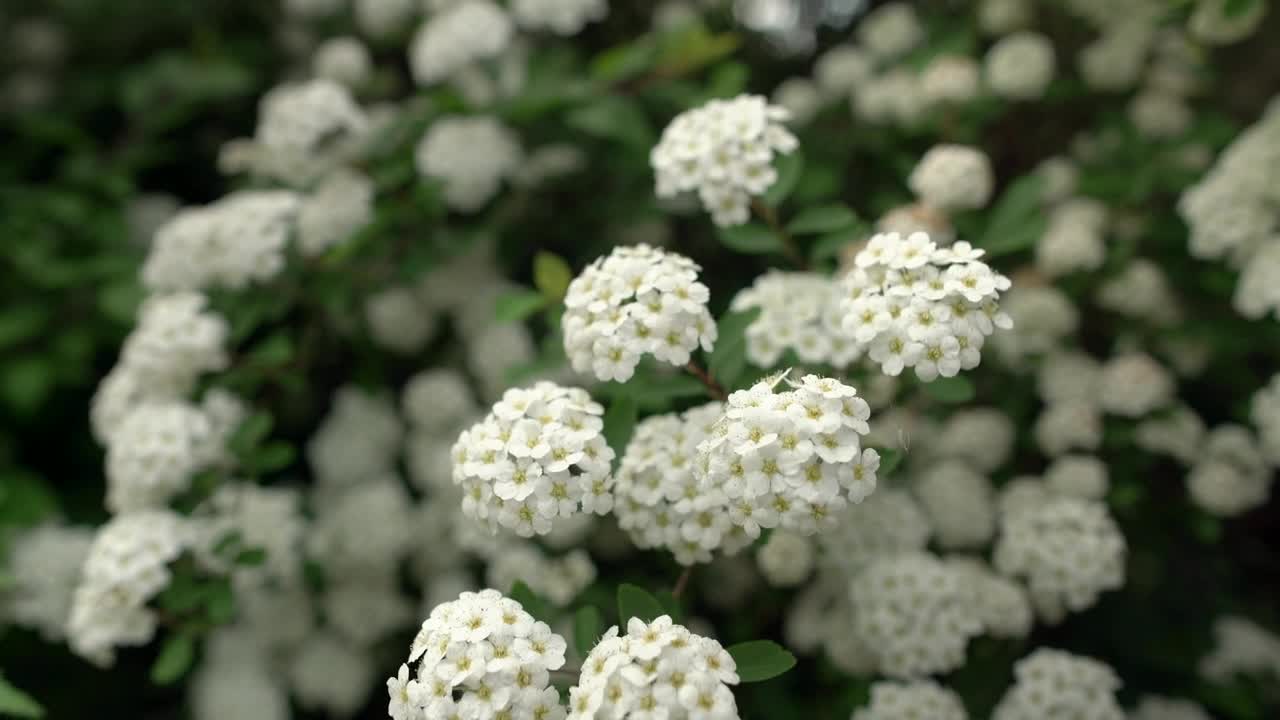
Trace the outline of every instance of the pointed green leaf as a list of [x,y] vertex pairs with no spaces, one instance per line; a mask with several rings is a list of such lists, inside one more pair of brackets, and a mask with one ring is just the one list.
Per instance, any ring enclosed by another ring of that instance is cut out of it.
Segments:
[[152,666],[150,675],[153,683],[157,685],[171,685],[186,674],[194,659],[195,645],[194,640],[188,633],[178,633],[169,637]]
[[787,231],[795,235],[816,234],[830,233],[847,229],[856,223],[858,219],[855,213],[843,204],[833,204],[808,208],[798,213],[792,221],[787,224]]
[[797,664],[794,655],[773,641],[765,640],[755,640],[736,644],[726,649],[734,659],[741,682],[752,683],[770,679],[786,672]]
[[640,587],[632,584],[624,583],[619,586],[617,593],[617,599],[620,625],[624,627],[630,618],[635,617],[645,622],[649,622],[667,613],[660,603],[652,594]]
[[5,715],[23,718],[42,718],[46,715],[44,708],[28,694],[11,684],[7,679],[0,675],[0,716]]
[[798,182],[803,169],[804,163],[803,156],[798,148],[788,154],[779,156],[774,163],[779,177],[770,188],[763,194],[763,200],[768,206],[777,207],[788,197]]
[[765,226],[757,223],[749,223],[741,225],[718,229],[718,235],[722,244],[739,252],[751,254],[762,254],[774,252],[782,252],[784,247],[781,241],[772,230]]
[[761,308],[752,308],[746,311],[725,313],[717,322],[718,338],[709,359],[709,371],[713,378],[727,390],[733,389],[746,366],[745,343],[745,331],[756,320],[761,312]]
[[581,607],[575,614],[574,621],[574,639],[575,647],[579,655],[584,658],[588,655],[601,635],[603,622],[600,611],[594,606]]
[[541,293],[531,290],[522,289],[505,293],[497,298],[495,313],[495,319],[500,322],[513,322],[523,320],[543,309],[547,304],[547,298]]
[[615,398],[610,404],[604,415],[602,431],[607,443],[615,452],[617,457],[621,457],[631,437],[638,419],[638,407],[635,398],[630,394],[622,394]]
[[509,594],[510,598],[519,602],[525,611],[530,613],[534,618],[548,623],[555,618],[548,604],[522,581],[516,581]]
[[550,302],[559,302],[564,296],[573,277],[572,269],[564,259],[550,252],[540,251],[535,255],[533,269],[535,285]]
[[923,388],[926,394],[940,402],[950,404],[959,404],[971,401],[975,396],[976,392],[971,382],[966,377],[958,375],[954,377],[939,377],[932,381],[923,384]]
[[1042,175],[1029,173],[1010,184],[992,210],[989,220],[978,245],[987,251],[988,257],[996,257],[1032,247],[1043,233],[1045,224],[1044,214],[1041,205],[1044,184]]
[[671,617],[674,622],[679,623],[683,621],[684,613],[680,600],[674,596],[672,592],[667,590],[663,590],[656,593],[656,598],[664,609],[665,613]]

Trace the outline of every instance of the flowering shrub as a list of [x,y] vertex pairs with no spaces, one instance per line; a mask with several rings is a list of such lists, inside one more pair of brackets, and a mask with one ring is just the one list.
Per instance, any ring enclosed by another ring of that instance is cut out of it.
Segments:
[[[51,435],[99,447],[83,462],[35,460],[58,477],[6,471],[0,493],[1,714],[225,717],[531,720],[654,718],[1270,718],[1280,707],[1272,482],[1280,459],[1280,294],[1280,106],[1256,80],[1277,25],[1266,0],[909,2],[842,3],[789,0],[287,0],[233,23],[272,40],[271,87],[202,76],[198,59],[119,82],[145,151],[243,91],[245,118],[201,163],[222,174],[220,195],[174,186],[183,202],[136,198],[137,245],[92,244],[82,273],[43,268],[80,250],[41,243],[39,207],[64,213],[52,227],[72,227],[132,193],[69,168],[65,194],[30,181],[3,196],[16,310],[0,313],[0,400],[22,417],[41,417],[54,383],[43,375],[61,352],[98,384],[73,410],[0,437],[0,467],[19,466]],[[66,135],[52,119],[75,99],[66,44],[88,28],[25,11],[12,33],[3,120],[35,139]],[[101,317],[62,329],[42,298],[75,308],[98,282]],[[165,125],[164,89],[190,75],[203,88]],[[111,700],[65,688],[110,686]]]

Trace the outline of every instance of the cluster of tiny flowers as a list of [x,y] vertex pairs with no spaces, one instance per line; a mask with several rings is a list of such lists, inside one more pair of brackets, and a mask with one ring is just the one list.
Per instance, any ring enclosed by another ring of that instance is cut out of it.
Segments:
[[855,258],[855,267],[844,276],[841,309],[844,329],[888,375],[898,376],[905,367],[914,367],[918,377],[924,381],[953,376],[980,363],[980,351],[986,339],[997,327],[1009,329],[1013,322],[997,303],[1001,292],[1009,289],[1011,281],[978,259],[985,253],[961,241],[948,248],[941,248],[923,231],[905,236],[892,232],[876,234]]
[[857,38],[862,47],[866,48],[872,56],[882,60],[889,60],[903,55],[924,41],[924,30],[912,6],[905,2],[891,2],[877,8],[865,16],[859,23],[857,29]]
[[1237,515],[1265,504],[1269,498],[1273,474],[1264,457],[1252,432],[1245,426],[1225,424],[1211,429],[1199,446],[1196,460],[1187,477],[1187,484],[1191,500],[1211,514],[1226,517]]
[[182,518],[167,511],[149,510],[117,516],[99,529],[89,550],[72,603],[67,632],[72,649],[78,654],[101,666],[114,664],[116,646],[146,644],[153,638],[157,624],[156,614],[146,606],[150,599],[169,584],[170,574],[167,565],[179,556],[189,544],[189,533]]
[[1186,700],[1149,695],[1142,698],[1140,702],[1128,716],[1129,720],[1212,720],[1211,716],[1201,707],[1196,703]]
[[333,487],[353,485],[374,478],[392,474],[404,430],[394,406],[384,398],[369,394],[354,386],[343,386],[335,392],[330,410],[307,444],[306,455],[312,472],[321,485]]
[[947,565],[960,572],[963,577],[970,599],[987,634],[1003,638],[1024,638],[1031,630],[1035,620],[1033,608],[1025,590],[1016,582],[996,573],[981,559],[960,555],[954,555],[946,559]]
[[872,560],[878,557],[923,550],[931,537],[932,529],[928,518],[909,492],[891,487],[880,489],[861,503],[849,507],[834,528],[818,536],[818,542],[823,551],[821,561],[824,567],[836,569],[849,578],[854,577]]
[[1050,277],[1059,277],[1073,272],[1099,269],[1106,258],[1106,246],[1104,236],[1107,219],[1107,209],[1095,200],[1082,198],[1066,201],[1053,208],[1050,213],[1047,229],[1035,247],[1036,268]]
[[986,544],[994,533],[996,521],[992,487],[988,479],[959,460],[945,460],[931,466],[920,475],[914,487],[915,494],[929,517],[938,542],[943,547],[948,549],[975,548]]
[[120,363],[147,383],[154,383],[163,387],[191,388],[201,373],[223,369],[228,361],[224,349],[229,327],[225,319],[207,308],[207,297],[197,292],[174,292],[176,293],[150,296],[140,307],[136,326],[126,339],[121,352]]
[[73,594],[79,582],[83,564],[93,541],[93,533],[87,529],[58,525],[42,525],[23,532],[15,537],[7,556],[7,572],[11,581],[0,592],[0,604],[7,618],[17,625],[37,630],[48,642],[56,642],[64,638]]
[[1257,430],[1263,454],[1272,465],[1280,465],[1280,374],[1272,377],[1268,384],[1256,392],[1252,398],[1250,418]]
[[717,99],[677,116],[667,127],[649,159],[656,174],[656,191],[660,199],[696,191],[717,226],[743,225],[749,219],[751,198],[763,194],[778,178],[772,163],[775,154],[788,154],[797,148],[799,142],[781,123],[789,119],[786,109],[771,105],[763,96],[742,95],[729,100]]
[[579,511],[603,514],[613,509],[611,463],[615,454],[601,435],[603,408],[582,389],[562,387],[544,380],[529,389],[509,389],[484,419],[461,434],[453,448],[453,480],[464,492],[462,508],[466,516],[486,522],[493,531],[503,526],[524,537],[550,532],[554,518],[571,516]]
[[901,683],[882,681],[873,683],[870,689],[870,703],[865,707],[856,709],[851,720],[902,720],[906,718],[915,718],[933,720],[968,720],[968,715],[958,695],[953,691],[931,680],[918,680],[913,682]]
[[348,170],[338,170],[326,177],[316,189],[302,200],[297,214],[297,247],[300,253],[309,257],[317,256],[346,239],[363,227],[372,219],[373,211],[374,184],[367,176]]
[[548,557],[531,543],[512,543],[492,557],[486,570],[486,582],[492,586],[512,587],[516,582],[522,582],[533,591],[556,607],[567,607],[581,591],[594,582],[597,576],[597,570],[588,553],[582,550],[575,550],[559,557]]
[[1049,497],[1042,502],[1026,502],[1003,508],[999,538],[994,549],[994,565],[1001,574],[1024,579],[1038,614],[1048,622],[1059,622],[1069,611],[1078,612],[1092,606],[1102,592],[1120,587],[1124,581],[1126,543],[1103,503],[1069,497]]
[[430,340],[438,328],[438,318],[425,310],[413,288],[401,286],[392,286],[368,295],[365,301],[364,314],[371,338],[380,347],[405,355],[416,353]]
[[1021,31],[1003,37],[991,47],[985,58],[985,77],[987,85],[995,94],[1013,100],[1034,100],[1043,96],[1055,72],[1055,58],[1051,42],[1042,34],[1026,31]]
[[517,23],[523,28],[531,30],[549,30],[561,36],[571,36],[577,34],[587,23],[603,19],[608,13],[607,0],[513,0],[511,4],[511,13]]
[[434,122],[416,147],[415,159],[418,170],[422,175],[443,181],[445,200],[451,209],[469,213],[477,211],[499,191],[503,179],[514,175],[522,159],[522,151],[517,137],[496,118],[489,116],[447,117]]
[[980,208],[986,205],[991,195],[994,180],[990,163],[985,153],[978,149],[962,145],[944,144],[931,148],[921,159],[912,172],[908,180],[909,186],[919,199],[936,208],[943,210],[959,210]]
[[1108,413],[1130,418],[1139,418],[1167,405],[1173,400],[1176,392],[1176,383],[1171,373],[1145,352],[1133,352],[1111,357],[1102,368],[1098,383],[1098,401],[1101,408]]
[[766,543],[757,553],[757,565],[765,579],[771,585],[777,587],[788,587],[800,585],[813,569],[815,562],[814,542],[808,537],[779,529],[771,533]]
[[922,74],[920,81],[921,94],[930,105],[964,104],[978,97],[981,71],[977,62],[970,58],[960,55],[940,55],[930,62]]
[[218,437],[208,418],[200,409],[185,402],[147,402],[133,409],[108,439],[105,465],[107,484],[106,506],[113,512],[123,512],[164,505],[173,497],[187,488],[193,475],[209,466],[219,457]]
[[683,367],[699,346],[710,352],[717,337],[717,327],[707,308],[709,290],[698,279],[699,266],[686,257],[646,245],[617,247],[610,255],[596,260],[572,281],[567,290],[562,324],[565,350],[575,371],[594,374],[598,379],[624,382],[632,377],[642,355],[648,354],[665,363]]
[[956,411],[949,416],[936,437],[931,442],[928,450],[940,457],[953,457],[961,460],[979,472],[990,473],[1003,465],[1011,455],[1015,439],[1015,429],[1008,415],[994,408],[974,407]]
[[1224,616],[1216,619],[1213,626],[1214,649],[1201,659],[1199,669],[1201,676],[1219,682],[1226,682],[1239,675],[1250,675],[1280,677],[1280,637],[1246,618],[1234,616]]
[[[875,450],[861,447],[860,436],[868,433],[869,406],[852,387],[830,378],[806,375],[798,383],[786,379],[784,375],[760,381],[748,389],[730,394],[721,420],[716,423],[710,436],[699,444],[696,470],[703,493],[716,488],[728,498],[731,520],[753,538],[758,537],[762,528],[780,527],[808,535],[833,525],[846,504],[860,502],[874,491],[880,459]],[[785,380],[791,389],[775,392],[776,386]]]
[[[461,717],[489,720],[530,717],[555,720],[564,716],[557,691],[550,684],[550,672],[563,667],[567,642],[541,621],[536,621],[519,603],[490,588],[477,593],[463,592],[457,600],[434,607],[412,643],[408,664],[402,664],[396,677],[388,678],[389,716],[394,720],[421,720]],[[418,664],[412,674],[409,664]]]
[[728,498],[718,487],[704,488],[695,474],[699,445],[709,437],[723,413],[723,404],[715,402],[680,413],[654,416],[639,422],[624,453],[616,475],[614,512],[622,529],[628,532],[637,546],[643,548],[663,548],[672,552],[678,562],[687,565],[711,561],[713,552],[735,553],[750,541],[731,519]]
[[777,364],[787,351],[793,351],[801,362],[823,364],[838,368],[845,368],[860,356],[860,347],[843,334],[836,281],[820,274],[771,270],[756,278],[752,286],[739,292],[732,301],[731,310],[741,313],[759,307],[760,313],[745,330],[747,361],[761,368],[770,368]]
[[497,57],[509,47],[515,32],[513,24],[502,8],[489,0],[462,0],[451,7],[431,16],[415,35],[409,49],[409,63],[415,79],[421,85],[435,84],[478,62]]
[[992,720],[1062,720],[1085,717],[1095,720],[1124,720],[1125,714],[1116,701],[1115,694],[1121,684],[1114,670],[1099,661],[1049,648],[1040,648],[1014,665],[1015,682],[995,708]]
[[235,141],[224,147],[220,161],[225,169],[232,172],[246,170],[283,182],[295,187],[305,185],[317,179],[339,164],[370,127],[370,119],[353,98],[348,88],[332,80],[320,78],[301,83],[279,85],[263,96],[259,108],[259,119],[254,138],[248,141]]
[[909,678],[944,672],[960,667],[964,663],[966,646],[970,638],[983,632],[982,623],[969,593],[965,575],[926,553],[906,553],[875,558],[851,583],[854,629],[877,659],[880,671],[892,677]]
[[569,719],[574,720],[593,720],[597,718],[612,718],[619,720],[664,717],[670,720],[738,720],[736,702],[729,686],[739,682],[735,661],[717,640],[694,634],[664,615],[647,624],[636,617],[629,620],[626,635],[620,635],[617,625],[609,629],[590,652],[584,662],[578,684],[569,690]]

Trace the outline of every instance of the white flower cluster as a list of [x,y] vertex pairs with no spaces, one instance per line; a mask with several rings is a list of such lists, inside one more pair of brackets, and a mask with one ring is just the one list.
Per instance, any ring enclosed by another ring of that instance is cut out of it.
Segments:
[[220,440],[205,413],[187,402],[146,402],[130,412],[108,440],[105,466],[107,482],[107,509],[117,513],[162,506],[176,495],[187,489],[194,474],[212,465],[220,456]]
[[1162,415],[1150,417],[1139,423],[1135,429],[1134,440],[1138,446],[1152,453],[1170,455],[1185,465],[1192,465],[1198,460],[1206,428],[1202,419],[1192,410],[1185,406],[1179,406]]
[[813,540],[806,536],[779,529],[771,533],[763,547],[757,552],[757,566],[767,582],[773,587],[788,587],[797,586],[803,583],[813,569],[815,562],[815,550]]
[[1254,2],[1241,5],[1232,3],[1227,0],[1199,0],[1188,22],[1188,29],[1193,37],[1207,44],[1214,45],[1225,45],[1237,42],[1253,34],[1261,23],[1267,11],[1268,4],[1264,2]]
[[626,635],[620,635],[617,625],[609,629],[590,652],[584,662],[578,684],[569,690],[569,719],[574,720],[592,720],[596,718],[614,718],[618,720],[664,717],[673,720],[704,718],[708,720],[738,720],[736,702],[729,686],[739,682],[735,661],[717,640],[695,634],[664,615],[648,623],[632,617],[628,622]]
[[[806,375],[798,383],[785,379],[785,373],[729,395],[723,417],[712,429],[712,434],[698,446],[699,455],[696,472],[703,493],[716,488],[728,498],[731,520],[752,538],[758,537],[761,529],[778,527],[810,535],[832,526],[847,503],[859,503],[874,491],[880,458],[876,450],[861,448],[860,436],[868,433],[869,407],[854,388],[831,378]],[[775,393],[776,385],[785,380],[791,389]]]
[[859,23],[856,30],[858,42],[873,56],[882,60],[893,59],[906,53],[924,41],[924,31],[913,7],[905,2],[889,2],[868,13]]
[[225,319],[207,308],[207,298],[198,292],[180,292],[170,294],[154,295],[146,299],[138,311],[137,325],[126,339],[121,351],[120,364],[144,383],[166,388],[192,388],[202,373],[223,369],[227,363],[225,347],[229,327]]
[[168,585],[171,576],[167,566],[188,547],[190,539],[188,529],[182,518],[167,511],[148,510],[117,516],[98,529],[84,564],[80,582],[74,594],[66,633],[73,651],[100,666],[114,664],[116,646],[143,645],[152,640],[157,624],[156,614],[146,606],[151,598]]
[[511,12],[517,24],[528,30],[549,30],[560,36],[572,36],[580,32],[587,23],[601,20],[608,14],[607,0],[512,0]]
[[465,213],[476,212],[498,193],[503,179],[514,177],[521,162],[523,153],[517,136],[496,118],[489,116],[445,117],[433,123],[422,138],[415,151],[416,166],[422,175],[443,181],[445,200],[450,208]]
[[1131,418],[1139,418],[1167,405],[1173,400],[1176,392],[1176,383],[1171,373],[1145,352],[1131,352],[1112,357],[1103,365],[1098,382],[1098,403],[1105,412]]
[[1146,320],[1157,326],[1170,326],[1177,323],[1181,315],[1177,299],[1164,272],[1156,262],[1142,258],[1136,258],[1127,264],[1122,272],[1110,278],[1098,287],[1096,294],[1097,305],[1131,317]]
[[412,287],[392,286],[368,295],[365,301],[364,314],[371,338],[379,346],[402,355],[410,355],[419,351],[431,340],[438,328],[438,321],[435,315],[423,311],[422,305]]
[[371,221],[373,214],[374,184],[368,177],[357,172],[348,170],[337,170],[326,177],[314,191],[302,199],[298,209],[297,222],[297,248],[302,255],[312,257],[319,255],[348,238]]
[[710,562],[714,551],[733,554],[750,541],[731,519],[728,498],[718,487],[704,488],[695,474],[699,445],[710,436],[723,411],[723,405],[717,402],[690,409],[678,415],[673,413],[646,418],[638,424],[624,453],[616,475],[614,512],[621,528],[629,533],[634,543],[640,548],[663,548],[673,553],[677,561],[686,565]]
[[1116,701],[1115,693],[1122,684],[1113,669],[1099,661],[1049,648],[1039,648],[1014,665],[1015,682],[995,708],[992,720],[1062,720],[1085,717],[1095,720],[1124,720],[1125,714]]
[[280,85],[268,92],[260,102],[258,123],[253,140],[235,142],[224,148],[221,160],[225,168],[230,171],[247,170],[296,186],[305,185],[321,177],[344,160],[370,127],[370,119],[355,101],[346,87],[332,80],[322,78],[301,83]]
[[1199,705],[1187,700],[1148,695],[1143,697],[1135,708],[1128,716],[1128,720],[1212,720],[1211,716]]
[[366,700],[371,689],[375,670],[372,659],[365,653],[349,646],[331,633],[319,633],[307,638],[296,651],[289,672],[290,687],[299,704],[306,710],[315,711],[323,710],[331,716],[353,717]]
[[265,552],[265,561],[257,567],[236,568],[236,580],[248,584],[278,583],[290,585],[301,582],[302,564],[302,540],[306,527],[302,514],[301,497],[296,488],[266,487],[244,481],[221,485],[202,507],[200,521],[193,528],[195,548],[203,562],[223,571],[228,570],[227,564],[215,555],[217,544],[235,535],[242,547],[260,549]]
[[959,460],[944,460],[929,467],[917,479],[914,488],[915,494],[929,517],[939,545],[947,549],[974,548],[985,545],[994,533],[996,521],[992,487],[989,479]]
[[1262,451],[1268,462],[1274,466],[1280,466],[1280,374],[1273,376],[1267,385],[1257,391],[1252,397],[1250,418],[1257,430]]
[[925,549],[933,530],[928,518],[909,492],[891,487],[880,489],[859,504],[849,506],[835,528],[816,537],[823,552],[820,562],[826,567],[838,570],[846,577],[854,577],[876,557],[911,553]]
[[992,46],[985,57],[985,76],[988,87],[997,95],[1013,100],[1036,100],[1043,96],[1055,72],[1055,60],[1053,47],[1049,39],[1038,33],[1027,31],[1019,31],[1003,37]]
[[558,557],[548,557],[531,543],[513,543],[493,556],[486,570],[486,582],[490,585],[509,587],[521,581],[533,591],[556,607],[567,607],[579,593],[596,579],[597,570],[588,553],[579,549]]
[[[550,672],[564,666],[567,643],[544,623],[534,619],[519,603],[490,588],[477,593],[463,592],[457,600],[436,606],[413,640],[408,663],[401,665],[398,675],[387,680],[390,717],[394,720],[426,720],[461,717],[489,720],[502,717],[553,720],[564,717],[557,691],[550,684]],[[409,664],[418,664],[411,676]]]
[[1002,638],[1022,638],[1029,633],[1034,623],[1034,612],[1027,594],[1019,584],[995,572],[983,560],[961,555],[954,555],[946,558],[947,565],[961,573],[971,602],[987,634]]
[[1280,102],[1272,101],[1262,119],[1238,135],[1200,182],[1186,190],[1179,201],[1178,210],[1190,229],[1189,250],[1193,256],[1203,259],[1226,258],[1231,265],[1242,270],[1233,301],[1238,312],[1249,319],[1260,319],[1269,313],[1280,316],[1280,282],[1280,244],[1275,239],[1280,227],[1280,194],[1275,191],[1280,175],[1276,169],[1280,153]]
[[1280,637],[1246,618],[1234,616],[1224,616],[1216,619],[1213,626],[1214,649],[1201,659],[1199,670],[1201,675],[1213,681],[1226,682],[1238,675],[1252,675],[1280,677]]
[[656,175],[657,197],[664,198],[695,191],[717,226],[743,225],[749,220],[751,197],[763,194],[778,178],[772,163],[775,154],[787,154],[798,148],[798,141],[781,123],[789,119],[786,109],[771,105],[763,96],[741,95],[729,100],[714,99],[703,106],[681,113],[666,127],[658,144],[652,151],[650,161]]
[[708,310],[709,289],[698,280],[699,265],[683,256],[646,245],[616,247],[610,255],[596,260],[579,274],[568,287],[562,324],[566,352],[575,371],[594,374],[599,380],[624,382],[631,378],[644,353],[677,367],[685,365],[699,346],[710,352],[717,337],[717,327]]
[[294,192],[275,190],[247,190],[232,193],[209,205],[184,209],[157,231],[142,271],[143,284],[152,291],[199,290],[209,288],[241,289],[252,283],[272,279],[284,268],[285,251],[299,206],[299,197]]
[[880,557],[869,564],[851,583],[854,629],[877,660],[880,672],[895,678],[910,678],[948,671],[963,666],[967,641],[982,632],[983,626],[976,605],[972,602],[965,575],[926,553],[906,553]]
[[879,681],[872,684],[870,690],[870,703],[865,707],[856,709],[851,720],[903,720],[907,718],[916,718],[932,720],[968,720],[968,715],[960,698],[955,692],[931,680],[919,680],[911,682],[901,683],[886,681]]
[[341,36],[328,39],[317,48],[312,57],[312,68],[316,77],[328,79],[354,89],[366,84],[372,73],[372,60],[368,50],[362,42],[354,37]]
[[493,531],[503,526],[523,537],[548,534],[556,517],[569,517],[578,512],[605,514],[613,508],[611,464],[615,454],[601,435],[603,408],[582,389],[562,387],[546,380],[526,389],[510,388],[484,419],[461,434],[453,448],[453,481],[465,491],[462,506],[464,515],[486,522]]
[[843,334],[837,282],[826,276],[815,273],[770,270],[755,279],[752,286],[739,292],[731,302],[731,311],[740,312],[759,307],[761,313],[745,330],[747,360],[757,367],[768,368],[775,366],[790,349],[801,362],[826,364],[838,368],[845,368],[860,356],[860,347]]
[[986,407],[970,407],[956,411],[950,415],[925,450],[939,457],[960,459],[979,473],[989,473],[1004,465],[1011,455],[1016,437],[1014,426],[1008,415],[998,409]]
[[1104,235],[1108,218],[1106,207],[1094,199],[1078,198],[1060,203],[1052,209],[1045,233],[1037,243],[1035,249],[1036,268],[1051,278],[1079,271],[1097,270],[1106,259],[1106,247]]
[[0,609],[14,624],[36,630],[50,643],[64,639],[74,591],[79,583],[82,568],[93,541],[93,533],[83,528],[51,524],[38,526],[15,535],[8,553],[6,570],[11,582],[0,590]]
[[489,0],[463,0],[430,16],[413,37],[409,50],[409,63],[416,81],[421,85],[430,85],[443,81],[479,62],[497,57],[507,49],[513,40],[515,27],[502,8]]
[[335,392],[330,410],[306,446],[306,456],[312,472],[321,485],[333,487],[354,485],[370,479],[393,474],[396,456],[404,431],[403,427],[393,405],[381,396],[370,394],[354,386],[343,386]]
[[920,79],[920,92],[926,103],[932,106],[947,105],[960,105],[974,100],[979,95],[981,69],[976,61],[965,56],[944,54],[934,58],[924,70]]
[[1197,449],[1197,458],[1187,477],[1187,484],[1191,500],[1212,515],[1231,517],[1264,505],[1269,498],[1273,474],[1264,457],[1252,432],[1245,426],[1225,424],[1211,429]]
[[931,206],[946,211],[982,208],[991,197],[994,181],[990,161],[980,149],[956,144],[940,144],[930,149],[919,161],[908,178],[908,185],[918,198]]
[[1102,592],[1120,587],[1124,581],[1126,544],[1124,538],[1102,503],[1083,499],[1047,496],[1040,501],[1004,505],[1002,509],[1000,532],[993,554],[995,567],[1003,574],[1024,579],[1039,616],[1049,622],[1059,622],[1069,611],[1078,612],[1094,605]]
[[855,267],[844,276],[842,306],[844,328],[881,368],[884,373],[896,376],[906,367],[914,367],[919,379],[930,382],[939,376],[950,377],[980,364],[980,351],[986,339],[997,327],[1009,329],[1013,321],[999,308],[999,293],[1010,288],[1010,280],[979,260],[984,252],[961,241],[948,248],[940,248],[926,233],[918,232],[905,236],[893,232],[874,235],[855,259]]

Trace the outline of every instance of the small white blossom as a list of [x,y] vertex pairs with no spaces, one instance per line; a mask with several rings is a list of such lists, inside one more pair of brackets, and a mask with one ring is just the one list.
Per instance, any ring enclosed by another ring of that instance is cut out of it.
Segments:
[[908,184],[917,197],[926,203],[943,210],[981,209],[988,202],[992,191],[993,177],[990,163],[985,153],[978,149],[961,145],[944,144],[934,146],[921,159],[909,177]]
[[968,715],[960,698],[956,693],[931,680],[918,680],[905,683],[882,681],[872,683],[870,691],[870,703],[865,707],[855,710],[851,720],[901,720],[905,718],[927,718],[931,720],[968,720]]
[[992,716],[993,720],[1060,720],[1083,716],[1098,720],[1124,720],[1125,714],[1116,701],[1115,694],[1121,684],[1117,675],[1109,666],[1090,658],[1072,655],[1063,651],[1042,647],[1017,662],[1014,667],[1015,682],[996,707]]
[[[416,81],[421,85],[430,85],[443,81],[477,63],[495,58],[507,49],[513,38],[515,30],[513,23],[501,7],[489,0],[464,0],[430,16],[413,37],[409,50],[409,63]],[[481,148],[464,146],[465,150],[477,150]]]
[[521,161],[522,151],[517,136],[497,119],[489,116],[470,117],[444,117],[432,124],[417,146],[414,159],[421,175],[443,181],[445,198],[450,208],[465,213],[475,213],[497,194],[503,180],[514,176]]
[[1042,97],[1054,75],[1055,63],[1053,47],[1047,38],[1037,33],[1026,31],[1019,31],[1003,37],[988,52],[985,59],[985,75],[988,86],[997,94],[1013,100],[1034,100]]

